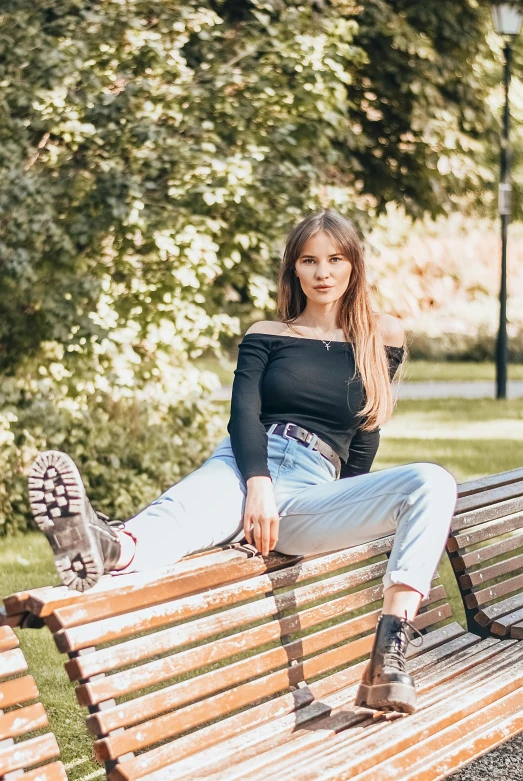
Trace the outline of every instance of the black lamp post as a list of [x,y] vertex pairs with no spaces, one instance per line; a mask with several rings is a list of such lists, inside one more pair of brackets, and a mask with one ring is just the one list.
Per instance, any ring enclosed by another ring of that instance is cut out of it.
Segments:
[[492,6],[492,14],[496,31],[504,37],[505,43],[504,47],[505,65],[504,71],[505,101],[503,119],[503,133],[501,145],[501,159],[498,207],[501,221],[502,255],[500,297],[500,318],[496,350],[496,398],[506,398],[507,370],[507,324],[506,320],[507,286],[507,235],[511,212],[511,197],[509,142],[510,119],[509,106],[509,90],[511,73],[512,47],[513,40],[519,33],[523,17],[520,11],[511,2]]

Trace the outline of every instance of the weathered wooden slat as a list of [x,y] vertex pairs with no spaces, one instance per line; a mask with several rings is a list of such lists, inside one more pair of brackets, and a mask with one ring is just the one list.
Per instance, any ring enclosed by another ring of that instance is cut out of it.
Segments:
[[523,588],[523,574],[505,580],[501,582],[481,590],[476,591],[470,594],[465,596],[465,602],[468,608],[480,607],[491,602],[493,599],[510,594]]
[[[347,781],[410,748],[422,739],[426,739],[485,708],[513,692],[518,692],[519,703],[523,704],[523,669],[514,663],[496,674],[479,681],[474,687],[466,686],[459,698],[450,690],[450,695],[406,719],[398,719],[379,731],[366,737],[360,734],[356,742],[350,729],[342,732],[331,740],[315,745],[311,751],[300,749],[298,740],[293,740],[293,752],[287,759],[271,765],[271,781],[287,781],[290,773],[301,781],[316,781],[321,774],[322,781]],[[267,771],[265,767],[259,772],[249,770],[248,763],[242,763],[244,774],[235,778],[248,778],[252,781],[261,781],[267,778]],[[231,775],[212,774],[213,781],[233,780]],[[519,656],[511,654],[513,663],[523,657],[523,648]],[[153,781],[154,776],[144,777],[144,781]],[[485,664],[485,673],[491,663]],[[271,756],[264,753],[264,760]],[[168,775],[163,776],[168,781]]]
[[[97,701],[107,700],[120,695],[124,692],[134,691],[176,676],[231,657],[237,654],[251,650],[270,642],[280,640],[282,636],[288,636],[294,631],[306,629],[342,614],[352,607],[352,596],[346,596],[285,618],[267,623],[186,651],[145,664],[100,680],[88,685],[91,697],[96,697]],[[358,623],[354,631],[363,631]],[[375,622],[371,619],[370,626],[374,626]]]
[[[270,727],[265,726],[254,735],[249,732],[249,739],[252,753],[257,754],[263,740],[268,740],[270,736],[277,742],[288,739],[300,724],[304,724],[321,715],[328,715],[336,704],[325,688],[312,704],[293,717],[287,719],[284,723],[272,721]],[[138,733],[141,739],[146,737],[147,728],[149,727],[149,743],[155,742],[155,734],[150,725],[145,724],[138,727],[129,735],[123,734],[117,735],[98,744],[97,755],[99,759],[104,759],[108,756],[119,756],[132,748],[129,739]],[[474,656],[474,661],[464,658],[463,654],[457,654],[458,658],[443,670],[443,678],[448,679],[456,675],[455,666],[461,672],[477,662],[478,654],[469,648],[468,653]],[[417,686],[420,691],[424,691],[424,678],[417,674],[427,666],[429,672],[434,669],[430,662],[430,657],[425,662],[422,654],[409,663],[409,670],[416,673]],[[233,733],[229,732],[230,726],[228,721],[220,722],[222,729],[220,735],[222,741],[238,733],[233,723]],[[222,756],[224,765],[229,763],[232,750],[232,757],[239,749],[235,743],[235,748],[230,747],[218,751]],[[354,687],[345,688],[346,697],[338,705],[351,705],[354,697],[355,691]],[[197,748],[199,752],[206,747],[205,741],[202,746],[201,730],[194,735],[193,749]],[[355,670],[350,683],[357,683],[361,677],[363,664],[359,664]],[[496,651],[485,647],[481,658],[493,657]],[[203,771],[201,754],[197,753],[199,758],[194,760],[194,765],[199,771]],[[179,772],[183,778],[188,771],[189,762],[184,764]],[[247,756],[246,743],[242,740],[241,751],[243,757]],[[442,657],[447,656],[442,649],[439,662],[443,661]],[[143,764],[143,755],[135,764]],[[492,645],[499,645],[499,641],[492,639]],[[442,675],[441,667],[438,665],[438,676]],[[145,727],[146,733],[140,730],[141,726]],[[177,763],[182,756],[177,753]],[[163,746],[159,753],[166,753]],[[162,731],[163,737],[167,737],[166,732]],[[149,772],[152,763],[149,758]],[[312,683],[308,690],[316,686]],[[147,744],[143,743],[139,746],[142,748]],[[159,762],[157,753],[155,762]]]
[[[137,727],[115,735],[96,744],[95,749],[98,759],[104,761],[138,749],[158,741],[159,737],[163,739],[172,736],[171,728],[175,725],[176,733],[193,725],[186,722],[183,718],[186,713],[185,708],[184,710],[153,721],[149,723],[141,724]],[[435,660],[434,651],[432,657],[427,652],[409,663],[416,669],[421,669],[425,666],[430,667],[430,662]],[[228,733],[230,727],[229,720],[220,722],[220,739],[224,739]],[[358,670],[354,669],[353,681],[358,681],[361,676],[361,665],[357,665]],[[327,704],[324,698],[327,692],[325,688],[321,693],[322,706],[328,711]],[[195,737],[200,745],[202,740],[202,733],[200,729]],[[499,645],[499,641],[492,638],[490,643]],[[454,654],[458,653],[459,647],[456,643],[454,650]],[[444,650],[440,648],[440,657],[446,654]],[[178,753],[181,748],[177,741],[176,746]],[[276,726],[276,733],[280,733],[281,729]],[[299,714],[294,720],[294,724],[300,718]],[[493,651],[489,651],[489,655],[493,655]],[[307,719],[313,718],[308,714]]]
[[[117,765],[110,775],[111,781],[125,781],[166,766],[207,747],[220,747],[228,755],[234,756],[236,751],[245,749],[247,739],[258,746],[260,737],[255,727],[281,729],[281,721],[277,721],[278,717],[290,714],[292,722],[297,718],[291,713],[315,700],[320,704],[335,691],[344,689],[360,679],[365,662],[361,662],[353,667],[346,668],[339,672],[321,679],[293,692],[229,717],[226,722],[221,721],[210,725],[170,743],[163,745],[122,764]],[[424,639],[425,650],[409,645],[409,663],[411,671],[429,667],[448,650],[448,656],[467,646],[478,642],[479,638],[471,634],[464,635],[460,624],[449,624],[426,635]],[[232,741],[229,747],[224,739],[225,735],[224,728]],[[239,747],[234,741],[240,741]]]
[[[313,654],[331,645],[345,641],[363,632],[370,631],[375,627],[380,611],[376,610],[371,613],[330,627],[321,631],[217,669],[171,686],[171,695],[175,698],[171,707],[176,707],[245,681],[254,676],[263,674],[299,659],[304,655]],[[175,657],[169,657],[120,674],[108,677],[77,687],[76,691],[78,702],[82,705],[92,705],[156,683],[172,677],[170,666],[177,670]],[[207,649],[207,664],[212,660],[208,649]],[[148,669],[152,670],[152,675],[147,675]],[[138,707],[141,700],[134,700]],[[141,699],[145,699],[151,695],[146,695]],[[184,662],[188,656],[184,654]]]
[[[299,685],[304,680],[344,665],[369,652],[372,645],[373,635],[368,635],[349,644],[324,652],[286,668],[246,683],[199,703],[184,707],[185,718],[191,719],[191,709],[198,710],[197,723],[202,723],[230,711],[285,691],[291,686]],[[183,695],[190,700],[195,698],[190,690],[182,689],[181,684],[176,684],[132,701],[123,703],[93,714],[87,718],[86,723],[90,732],[95,735],[105,735],[113,730],[155,717],[185,702]],[[451,611],[447,604],[416,617],[415,622],[420,630],[450,615]]]
[[493,622],[490,628],[492,634],[497,636],[504,637],[508,635],[512,626],[523,620],[523,607],[499,618]]
[[[235,550],[223,551],[213,557],[220,557],[221,561],[217,563],[208,562],[202,558],[182,563],[186,571],[145,584],[138,588],[133,584],[126,588],[106,590],[102,598],[101,593],[89,594],[86,600],[72,600],[69,596],[68,605],[57,605],[51,611],[49,603],[45,607],[31,594],[26,604],[33,613],[42,615],[46,613],[50,618],[64,611],[65,615],[79,613],[83,614],[80,620],[85,621],[115,616],[137,607],[157,604],[167,600],[184,596],[221,585],[245,580],[260,574],[278,569],[291,559],[300,560],[300,556],[290,557],[272,551],[266,558]],[[192,563],[192,569],[187,571],[188,563]],[[118,576],[111,576],[114,580],[118,581]]]
[[426,761],[419,771],[415,770],[416,775],[410,772],[403,777],[402,781],[437,781],[450,775],[457,767],[461,768],[488,752],[493,750],[510,738],[520,733],[522,729],[521,720],[521,713],[517,712],[498,722],[492,723],[480,734],[474,732],[468,740],[464,741],[454,748],[441,752],[436,753],[431,756],[430,761]]
[[[231,716],[224,721],[213,724],[119,764],[110,774],[111,781],[127,781],[175,763],[180,767],[180,775],[190,772],[192,767],[203,769],[202,749],[212,749],[214,758],[217,752],[225,758],[237,756],[238,752],[245,751],[248,745],[259,746],[267,735],[277,734],[286,729],[293,731],[297,717],[294,712],[316,701],[320,707],[336,691],[345,690],[360,679],[366,661],[309,684],[305,687]],[[409,646],[407,667],[412,674],[426,669],[431,671],[438,662],[442,663],[451,656],[478,644],[479,637],[465,633],[461,626],[455,623],[447,625],[424,636],[424,647]],[[112,756],[107,739],[95,744],[97,756],[101,761]],[[191,721],[185,725],[185,730],[196,725]],[[186,764],[179,764],[182,758],[187,758]],[[197,753],[198,759],[190,759]]]
[[11,650],[19,646],[19,642],[17,637],[11,627],[7,626],[0,626],[0,653]]
[[[361,562],[378,554],[373,551],[383,552],[391,549],[392,537],[381,539],[371,545],[360,546],[303,562],[298,566],[252,578],[241,583],[224,586],[169,602],[139,610],[109,619],[78,625],[80,618],[76,611],[71,616],[69,607],[57,611],[47,619],[50,627],[55,634],[55,641],[60,651],[69,652],[115,640],[199,615],[212,610],[227,607],[259,597],[278,588],[293,586],[353,564]],[[58,631],[71,622],[71,627]]]
[[444,667],[439,664],[426,672],[422,680],[422,689],[425,693],[434,690],[435,695],[439,698],[443,689],[443,684],[447,681],[451,681],[455,676],[470,672],[468,679],[470,681],[481,678],[485,671],[487,662],[491,659],[490,669],[495,672],[496,665],[503,667],[514,654],[518,655],[520,650],[516,641],[512,640],[501,641],[497,638],[489,637],[479,643],[463,650],[447,661]]
[[[297,724],[289,735],[279,736],[276,732],[272,739],[261,742],[250,750],[237,752],[238,765],[231,767],[231,757],[220,762],[210,764],[209,773],[203,771],[202,762],[197,770],[196,764],[201,758],[200,754],[194,757],[195,768],[192,774],[186,772],[176,777],[191,781],[198,781],[203,777],[208,778],[233,781],[251,776],[262,777],[264,770],[268,777],[273,767],[281,768],[281,763],[285,763],[290,776],[294,756],[314,755],[316,745],[321,749],[330,745],[325,741],[334,740],[331,744],[336,752],[336,734],[341,732],[349,740],[345,742],[345,750],[350,754],[355,741],[360,737],[364,737],[370,742],[372,736],[378,741],[383,730],[387,728],[387,724],[381,713],[369,713],[369,710],[353,708],[353,699],[357,686],[345,692],[346,697],[334,696],[328,700],[332,708],[330,713],[319,717],[309,724]],[[474,681],[467,668],[462,671],[457,666],[452,672],[446,667],[440,667],[443,683],[436,692],[431,691],[427,693],[423,676],[416,676],[418,691],[418,713],[447,699],[455,696],[455,685],[474,685]],[[354,716],[364,714],[371,717],[366,721],[358,724]],[[469,659],[467,665],[475,664]]]
[[26,615],[25,613],[21,613],[10,615],[8,615],[4,605],[0,605],[0,627],[5,627],[16,628],[21,626],[24,619]]
[[[187,639],[179,626],[96,651],[70,660],[65,664],[70,680],[84,680],[98,674],[129,665],[151,656],[169,651],[185,644]],[[279,595],[277,602],[275,596],[229,610],[220,616],[217,626],[215,616],[191,622],[191,642],[208,637],[214,633],[221,633],[272,615],[285,608],[296,608],[306,603],[321,591],[324,596],[337,591],[331,582],[333,578]],[[381,599],[383,594],[383,583],[378,584],[314,608],[323,621],[362,607]],[[278,620],[282,635],[304,628],[304,612]],[[445,597],[445,588],[440,584],[432,589],[427,599],[422,601],[421,606],[430,604]],[[251,628],[252,647],[256,646],[257,628]],[[217,660],[217,647],[213,643],[213,661]],[[192,649],[190,653],[196,658],[199,653],[199,649]],[[309,620],[315,614],[308,611]],[[299,621],[299,628],[293,625]],[[198,637],[194,636],[198,628]],[[190,668],[198,666],[193,663]]]
[[493,621],[518,609],[523,608],[523,593],[520,593],[492,605],[489,605],[481,609],[473,618],[482,626],[487,626]]
[[[224,593],[237,592],[239,588],[251,588],[252,595],[304,582],[309,579],[321,576],[391,551],[394,537],[390,536],[373,542],[328,554],[303,559],[298,565],[287,567],[258,575],[255,580],[259,590],[251,587],[251,579],[227,588],[227,585],[213,587],[213,592],[217,595]],[[100,620],[99,611],[91,611],[92,602],[55,610],[49,625],[52,631],[58,631],[62,628],[67,628],[86,623]],[[126,605],[126,610],[136,610],[137,604]],[[199,591],[204,592],[207,587],[203,586]],[[175,601],[181,604],[183,599],[179,598]],[[187,604],[191,604],[189,596]]]
[[54,762],[52,763],[31,771],[24,773],[23,777],[23,781],[68,781],[66,770],[62,762]]
[[451,527],[452,532],[456,533],[470,527],[494,520],[509,516],[515,513],[520,513],[523,509],[523,496],[517,496],[512,498],[494,503],[485,505],[461,514],[454,515],[452,520]]
[[[308,753],[312,761],[319,748],[330,745],[324,741],[328,735],[343,730],[340,735],[355,734],[362,738],[362,731],[368,729],[364,722],[354,730],[355,715],[371,716],[369,723],[373,725],[369,732],[380,732],[383,727],[389,729],[391,725],[376,722],[380,714],[351,706],[356,686],[338,693],[331,698],[322,697],[321,702],[327,704],[331,711],[330,715],[322,714],[307,726],[306,721],[306,712],[300,712],[301,722],[293,729],[292,725],[281,741],[277,730],[254,730],[254,734],[246,733],[239,750],[233,753],[230,741],[223,752],[221,745],[217,746],[214,759],[211,751],[206,755],[196,754],[192,762],[193,772],[190,771],[189,762],[177,762],[172,766],[144,776],[149,781],[172,781],[183,778],[189,780],[208,778],[221,781],[252,777],[258,779],[272,777],[275,772],[280,779],[292,777],[302,778],[300,767],[294,775],[294,763],[298,764],[300,758]],[[446,691],[446,698],[455,698],[455,673],[450,675]],[[115,778],[134,779],[137,775],[128,773],[128,762],[121,764],[120,775]],[[473,675],[466,671],[459,680],[465,682],[470,681]],[[130,763],[146,760],[146,754]],[[443,675],[448,667],[443,663],[441,669]],[[351,756],[353,749],[352,744],[346,755]],[[214,773],[216,761],[221,769]],[[284,765],[286,772],[279,773]],[[408,720],[417,718],[417,714]],[[422,702],[427,698],[422,695]],[[206,765],[211,770],[208,774]]]
[[[523,554],[506,559],[497,563],[476,571],[470,572],[460,576],[459,581],[462,588],[469,589],[487,582],[500,576],[514,572],[523,567]],[[473,607],[478,605],[469,605]]]
[[0,741],[22,735],[34,730],[47,726],[48,722],[47,716],[41,702],[36,704],[17,709],[4,714],[0,716]]
[[7,748],[0,749],[0,777],[10,772],[29,767],[43,761],[57,757],[59,753],[58,746],[54,734],[50,733],[12,745]]
[[[373,629],[381,610],[376,610],[371,613],[337,624],[237,662],[174,685],[178,690],[183,702],[209,695],[226,686],[232,686],[256,675],[260,675],[293,661],[298,661],[302,656],[315,653],[335,643],[345,642],[354,636]],[[80,705],[91,705],[115,698],[131,691],[135,691],[169,679],[191,668],[193,661],[191,651],[172,657],[168,657],[79,686],[75,691]],[[271,639],[276,640],[293,628],[292,615],[289,621],[285,619],[258,628],[255,632],[267,642]],[[227,657],[235,643],[235,636],[199,649],[202,657],[197,659],[198,663],[209,664],[213,659],[213,649],[225,647],[227,653],[218,653],[218,659]],[[322,621],[321,610],[313,608],[305,614],[304,623],[306,627]],[[248,648],[250,643],[249,631],[242,634],[243,644],[238,642],[238,651]],[[420,621],[426,620],[427,613],[419,616]],[[444,606],[436,611],[443,617]],[[323,610],[326,615],[329,608],[323,604]]]
[[[260,780],[273,767],[277,768],[277,775],[281,780],[286,774],[291,774],[295,765],[300,778],[302,767],[310,759],[314,763],[317,757],[337,751],[338,739],[342,742],[347,756],[355,756],[363,739],[369,748],[379,745],[384,730],[391,729],[377,713],[372,713],[373,718],[368,725],[354,727],[351,723],[353,710],[359,711],[348,703],[341,712],[334,708],[330,716],[316,721],[305,730],[292,733],[290,745],[274,750],[264,745],[246,761],[239,754],[237,767],[228,768],[224,765],[221,773],[211,773],[210,776],[216,781],[244,779],[247,775]],[[407,720],[395,718],[399,723],[406,721],[405,726],[407,731],[414,726],[412,722],[429,709],[433,709],[446,701],[455,699],[455,690],[457,685],[470,689],[481,686],[481,678],[476,675],[474,669],[464,673],[456,679],[455,674],[436,690],[425,693],[420,690],[419,709],[416,715]],[[205,775],[201,773],[188,777],[193,781],[196,777],[201,778]],[[325,740],[330,732],[332,736],[332,742]],[[496,672],[500,670],[499,662],[495,663]],[[321,728],[323,728],[324,740],[322,740]],[[340,733],[338,738],[333,733]]]
[[519,640],[523,639],[523,622],[518,622],[518,623],[512,626],[511,629],[511,637],[515,639]]
[[388,781],[396,776],[404,781],[435,781],[482,754],[493,749],[523,729],[523,713],[521,709],[521,693],[517,691],[437,733],[426,740],[419,742],[398,757],[394,757],[365,773],[358,775],[357,781]]
[[27,670],[27,664],[22,651],[18,648],[5,652],[0,655],[0,677],[5,677],[19,673]]
[[[222,696],[208,697],[205,701],[184,707],[184,712],[189,720],[193,721],[191,710],[199,708],[198,723],[204,723],[210,719],[252,703],[285,691],[309,678],[331,670],[368,653],[372,645],[372,634],[350,644],[323,653],[291,666],[237,686],[222,693]],[[138,700],[122,703],[118,706],[101,711],[88,717],[86,721],[89,731],[102,736],[121,726],[128,726],[170,710],[178,704],[179,694],[175,685],[144,696]]]
[[[309,677],[341,665],[368,653],[372,644],[372,636],[359,639],[348,645],[306,660],[286,670],[277,672],[227,691],[222,694],[197,703],[174,713],[140,724],[137,728],[129,729],[124,733],[97,744],[98,757],[102,759],[106,755],[119,754],[123,746],[136,748],[158,742],[179,732],[187,729],[189,725],[197,726],[211,719],[288,688],[289,683],[295,685]],[[94,724],[99,731],[102,722],[107,726],[107,711],[88,718],[88,726],[92,732]],[[121,709],[113,708],[112,719],[116,716],[121,719]],[[353,669],[354,680],[361,678],[361,669]]]
[[[347,579],[347,573],[295,589],[291,592],[285,592],[230,609],[224,612],[190,622],[187,628],[177,626],[142,637],[133,639],[105,649],[71,659],[65,666],[71,680],[85,679],[97,674],[135,663],[143,659],[175,649],[189,642],[193,642],[270,617],[283,610],[300,607],[314,600],[334,595],[345,588],[347,582],[352,582],[354,578]],[[343,597],[344,602],[332,603],[325,603],[326,617],[337,614],[331,611],[338,609],[338,614],[359,608],[383,598],[383,583]],[[254,634],[257,629],[250,629]]]
[[[44,617],[58,608],[85,600],[94,602],[104,600],[108,593],[118,594],[134,586],[138,589],[154,582],[160,584],[162,580],[177,576],[200,566],[193,561],[198,557],[204,554],[207,558],[205,567],[220,562],[220,557],[216,558],[216,553],[223,553],[222,549],[211,549],[200,554],[190,555],[172,565],[138,573],[123,574],[114,576],[108,575],[104,576],[87,592],[76,592],[64,586],[46,586],[12,594],[4,598],[4,603],[9,614],[30,610],[36,615]],[[29,607],[28,599],[32,600]]]
[[493,505],[497,502],[502,502],[512,498],[523,496],[523,481],[519,480],[511,483],[486,489],[469,495],[458,495],[455,511],[456,515],[480,508],[488,504]]
[[523,479],[523,468],[517,468],[512,470],[508,470],[503,472],[484,476],[471,480],[458,483],[458,493],[460,497],[483,491],[488,488],[497,487],[513,483]]
[[[329,712],[312,718],[306,723],[308,707],[300,713],[301,719],[288,733],[276,730],[271,734],[266,730],[265,735],[258,734],[257,746],[249,735],[250,748],[243,746],[236,754],[238,765],[231,767],[231,752],[225,757],[220,744],[215,752],[199,753],[193,757],[192,770],[188,768],[189,762],[176,762],[177,778],[192,781],[206,777],[235,780],[255,772],[260,777],[263,767],[269,777],[272,768],[296,754],[301,754],[305,751],[312,752],[315,744],[323,745],[326,739],[338,732],[350,730],[352,740],[356,740],[359,734],[368,737],[371,732],[378,732],[387,727],[381,714],[354,707],[353,703],[357,685],[321,701],[329,707]],[[474,655],[474,648],[461,659],[461,665],[437,665],[441,681],[435,692],[423,674],[414,673],[418,692],[418,712],[446,698],[454,696],[457,682],[461,685],[474,685],[475,674],[473,668],[477,662],[485,661],[492,656],[492,648]],[[354,716],[359,716],[369,720],[358,724]],[[168,768],[170,779],[175,768]],[[396,714],[387,718],[399,718]]]
[[457,534],[450,537],[447,543],[447,549],[452,552],[459,551],[468,546],[521,528],[523,527],[523,513],[497,520],[485,523],[478,527],[474,527],[470,530],[462,534]]
[[26,606],[27,601],[30,592],[25,591],[23,592],[17,592],[3,598],[4,606],[7,615],[21,614],[26,611],[27,607]]
[[[88,691],[89,703],[104,701],[119,696],[123,693],[138,690],[189,671],[203,667],[211,662],[216,662],[290,635],[294,632],[307,629],[348,612],[377,599],[382,592],[382,585],[373,589],[366,589],[271,622],[213,642],[209,645],[204,645],[126,671],[86,685],[82,688]],[[298,597],[296,591],[283,594],[287,598],[283,603],[284,607],[308,602],[311,595],[318,596],[318,586],[331,587],[329,581],[325,580],[304,589],[311,589],[308,596]],[[432,590],[428,597],[421,602],[424,607],[446,596],[443,585]],[[375,622],[372,617],[369,624],[364,626],[364,619],[354,619],[353,634],[374,627]],[[79,657],[80,662],[88,660],[95,654],[90,654],[85,657]],[[300,649],[302,641],[296,640],[294,646]],[[80,677],[85,677],[85,669],[79,669]],[[343,578],[347,578],[353,573],[346,573]],[[219,631],[225,629],[221,623]],[[110,648],[116,654],[118,649]],[[226,617],[232,612],[227,610]]]
[[455,556],[451,559],[454,570],[457,573],[463,572],[468,568],[517,549],[523,547],[523,533],[521,533],[489,545],[467,553],[460,556]]
[[0,709],[4,709],[16,704],[26,702],[38,696],[38,690],[33,677],[29,675],[0,683]]

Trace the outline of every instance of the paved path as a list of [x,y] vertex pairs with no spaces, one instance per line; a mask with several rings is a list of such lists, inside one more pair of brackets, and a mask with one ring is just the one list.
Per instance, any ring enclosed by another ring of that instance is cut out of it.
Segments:
[[523,781],[523,733],[503,744],[493,751],[479,758],[452,775],[448,777],[448,781],[484,781],[488,779],[492,781]]
[[[439,381],[427,382],[404,382],[400,383],[398,395],[397,384],[393,382],[392,386],[394,395],[401,399],[423,399],[456,397],[469,398],[496,398],[495,380],[490,381],[474,381],[452,382]],[[507,398],[514,398],[523,397],[523,380],[507,381]],[[217,400],[230,400],[232,386],[222,386],[212,397]]]

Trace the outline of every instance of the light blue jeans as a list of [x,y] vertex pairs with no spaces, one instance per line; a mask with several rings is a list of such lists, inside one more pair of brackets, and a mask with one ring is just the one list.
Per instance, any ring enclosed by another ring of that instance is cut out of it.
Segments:
[[[383,581],[385,589],[396,583],[405,584],[427,597],[433,576],[444,549],[457,499],[457,483],[452,474],[436,463],[420,462],[393,467],[349,478],[336,479],[334,466],[316,450],[312,449],[314,439],[307,445],[274,433],[272,425],[268,432],[268,464],[280,519],[279,538],[274,550],[287,554],[317,554],[359,545],[394,533],[394,542]],[[125,524],[125,528],[137,538],[135,558],[123,572],[131,572],[168,565],[193,552],[227,542],[236,542],[243,538],[243,517],[246,495],[246,486],[231,448],[230,437],[226,436],[218,444],[209,458],[198,468],[166,491],[154,502]]]

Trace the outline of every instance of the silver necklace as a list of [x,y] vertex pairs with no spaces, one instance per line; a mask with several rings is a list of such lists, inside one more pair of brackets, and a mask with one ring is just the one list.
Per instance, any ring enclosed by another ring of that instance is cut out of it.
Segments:
[[[327,350],[327,352],[330,348],[330,344],[332,343],[333,339],[329,340],[328,342],[320,337],[320,339],[323,343]],[[310,327],[312,331],[313,329],[313,333],[317,336],[315,329],[311,326],[307,326]]]

